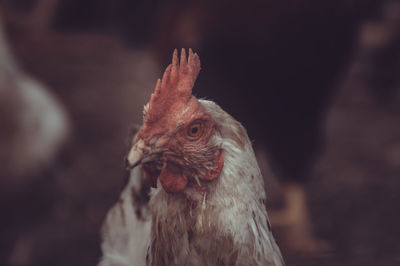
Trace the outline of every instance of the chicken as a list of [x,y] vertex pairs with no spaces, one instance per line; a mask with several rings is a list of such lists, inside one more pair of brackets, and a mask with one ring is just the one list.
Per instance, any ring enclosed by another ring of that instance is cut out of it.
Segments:
[[67,111],[59,100],[51,92],[46,86],[23,70],[13,54],[7,38],[6,29],[0,15],[0,154],[0,211],[1,215],[0,226],[0,265],[27,265],[32,264],[32,252],[37,240],[35,233],[44,218],[48,219],[49,213],[52,209],[54,200],[53,195],[53,170],[57,164],[61,151],[68,139],[71,125]]
[[175,49],[172,59],[172,64],[167,67],[162,79],[158,81],[149,103],[144,108],[144,123],[134,138],[134,144],[127,156],[127,164],[132,170],[127,184],[122,192],[119,200],[108,213],[102,228],[102,248],[103,256],[99,265],[103,266],[116,265],[284,265],[280,251],[273,237],[265,205],[266,201],[264,182],[253,151],[252,145],[243,126],[212,101],[198,99],[192,95],[192,89],[200,69],[200,58],[189,49],[189,55],[182,49],[180,61]]
[[10,50],[1,18],[0,19],[0,141],[0,159],[1,163],[0,172],[0,191],[2,195],[7,194],[11,195],[26,186],[37,178],[38,173],[49,167],[67,140],[70,132],[70,123],[68,115],[64,107],[54,95],[43,84],[24,72],[20,67]]

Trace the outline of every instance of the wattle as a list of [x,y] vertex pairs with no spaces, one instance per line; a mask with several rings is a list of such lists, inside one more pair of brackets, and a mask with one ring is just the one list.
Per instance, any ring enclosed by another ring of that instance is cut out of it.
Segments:
[[184,190],[188,182],[187,178],[183,173],[181,168],[175,164],[167,161],[164,161],[163,167],[159,176],[160,181],[165,191],[170,193],[174,193],[179,192]]

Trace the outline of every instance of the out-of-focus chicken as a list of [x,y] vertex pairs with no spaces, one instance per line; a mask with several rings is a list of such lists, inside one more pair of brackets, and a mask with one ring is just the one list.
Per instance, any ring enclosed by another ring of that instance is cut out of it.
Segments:
[[[42,182],[47,176],[49,171],[68,136],[69,130],[69,124],[68,117],[63,107],[44,85],[37,81],[21,70],[9,49],[3,29],[0,22],[0,210],[2,217],[0,224],[0,265],[27,265],[30,259],[33,241],[29,234],[32,225],[45,214],[52,201],[47,198],[51,190],[47,189],[48,194],[41,192]],[[27,202],[26,199],[31,197],[35,200]],[[46,180],[45,185],[52,184]]]
[[[199,100],[192,95],[192,88],[200,70],[200,62],[198,56],[189,50],[188,60],[183,49],[179,63],[176,49],[171,64],[167,68],[162,79],[158,81],[150,102],[144,107],[144,123],[134,140],[134,144],[127,157],[127,163],[133,169],[128,183],[122,193],[119,201],[110,211],[103,226],[103,258],[99,265],[214,265],[283,265],[283,259],[273,237],[265,205],[266,199],[263,179],[253,152],[252,145],[243,126],[212,101]],[[153,187],[148,198],[149,185]]]
[[63,107],[53,95],[46,89],[44,85],[32,78],[21,70],[10,52],[3,31],[1,23],[0,25],[0,144],[0,153],[1,167],[0,172],[1,176],[0,180],[1,188],[7,190],[13,189],[25,183],[41,169],[50,163],[66,139],[69,131],[69,122],[65,111]]
[[43,85],[20,70],[9,50],[3,32],[1,23],[0,26],[0,137],[0,153],[1,167],[0,172],[1,176],[0,180],[1,188],[7,190],[13,189],[25,183],[41,169],[50,163],[64,141],[65,141],[69,131],[69,125],[66,113],[63,108],[57,100]]

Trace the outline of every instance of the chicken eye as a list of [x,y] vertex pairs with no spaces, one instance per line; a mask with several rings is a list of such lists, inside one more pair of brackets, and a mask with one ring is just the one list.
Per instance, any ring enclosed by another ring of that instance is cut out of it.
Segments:
[[187,135],[191,138],[196,138],[200,136],[202,130],[202,126],[201,123],[197,122],[193,124],[191,124],[188,128]]

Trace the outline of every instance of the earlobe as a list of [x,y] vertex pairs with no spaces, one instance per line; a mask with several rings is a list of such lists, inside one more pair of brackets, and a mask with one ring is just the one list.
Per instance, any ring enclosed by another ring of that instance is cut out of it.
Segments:
[[201,179],[208,180],[210,181],[215,179],[219,177],[222,171],[224,164],[224,159],[221,148],[218,150],[217,150],[214,156],[214,161],[213,159],[214,164],[214,168],[213,170],[209,170],[207,174],[206,175],[201,177]]

